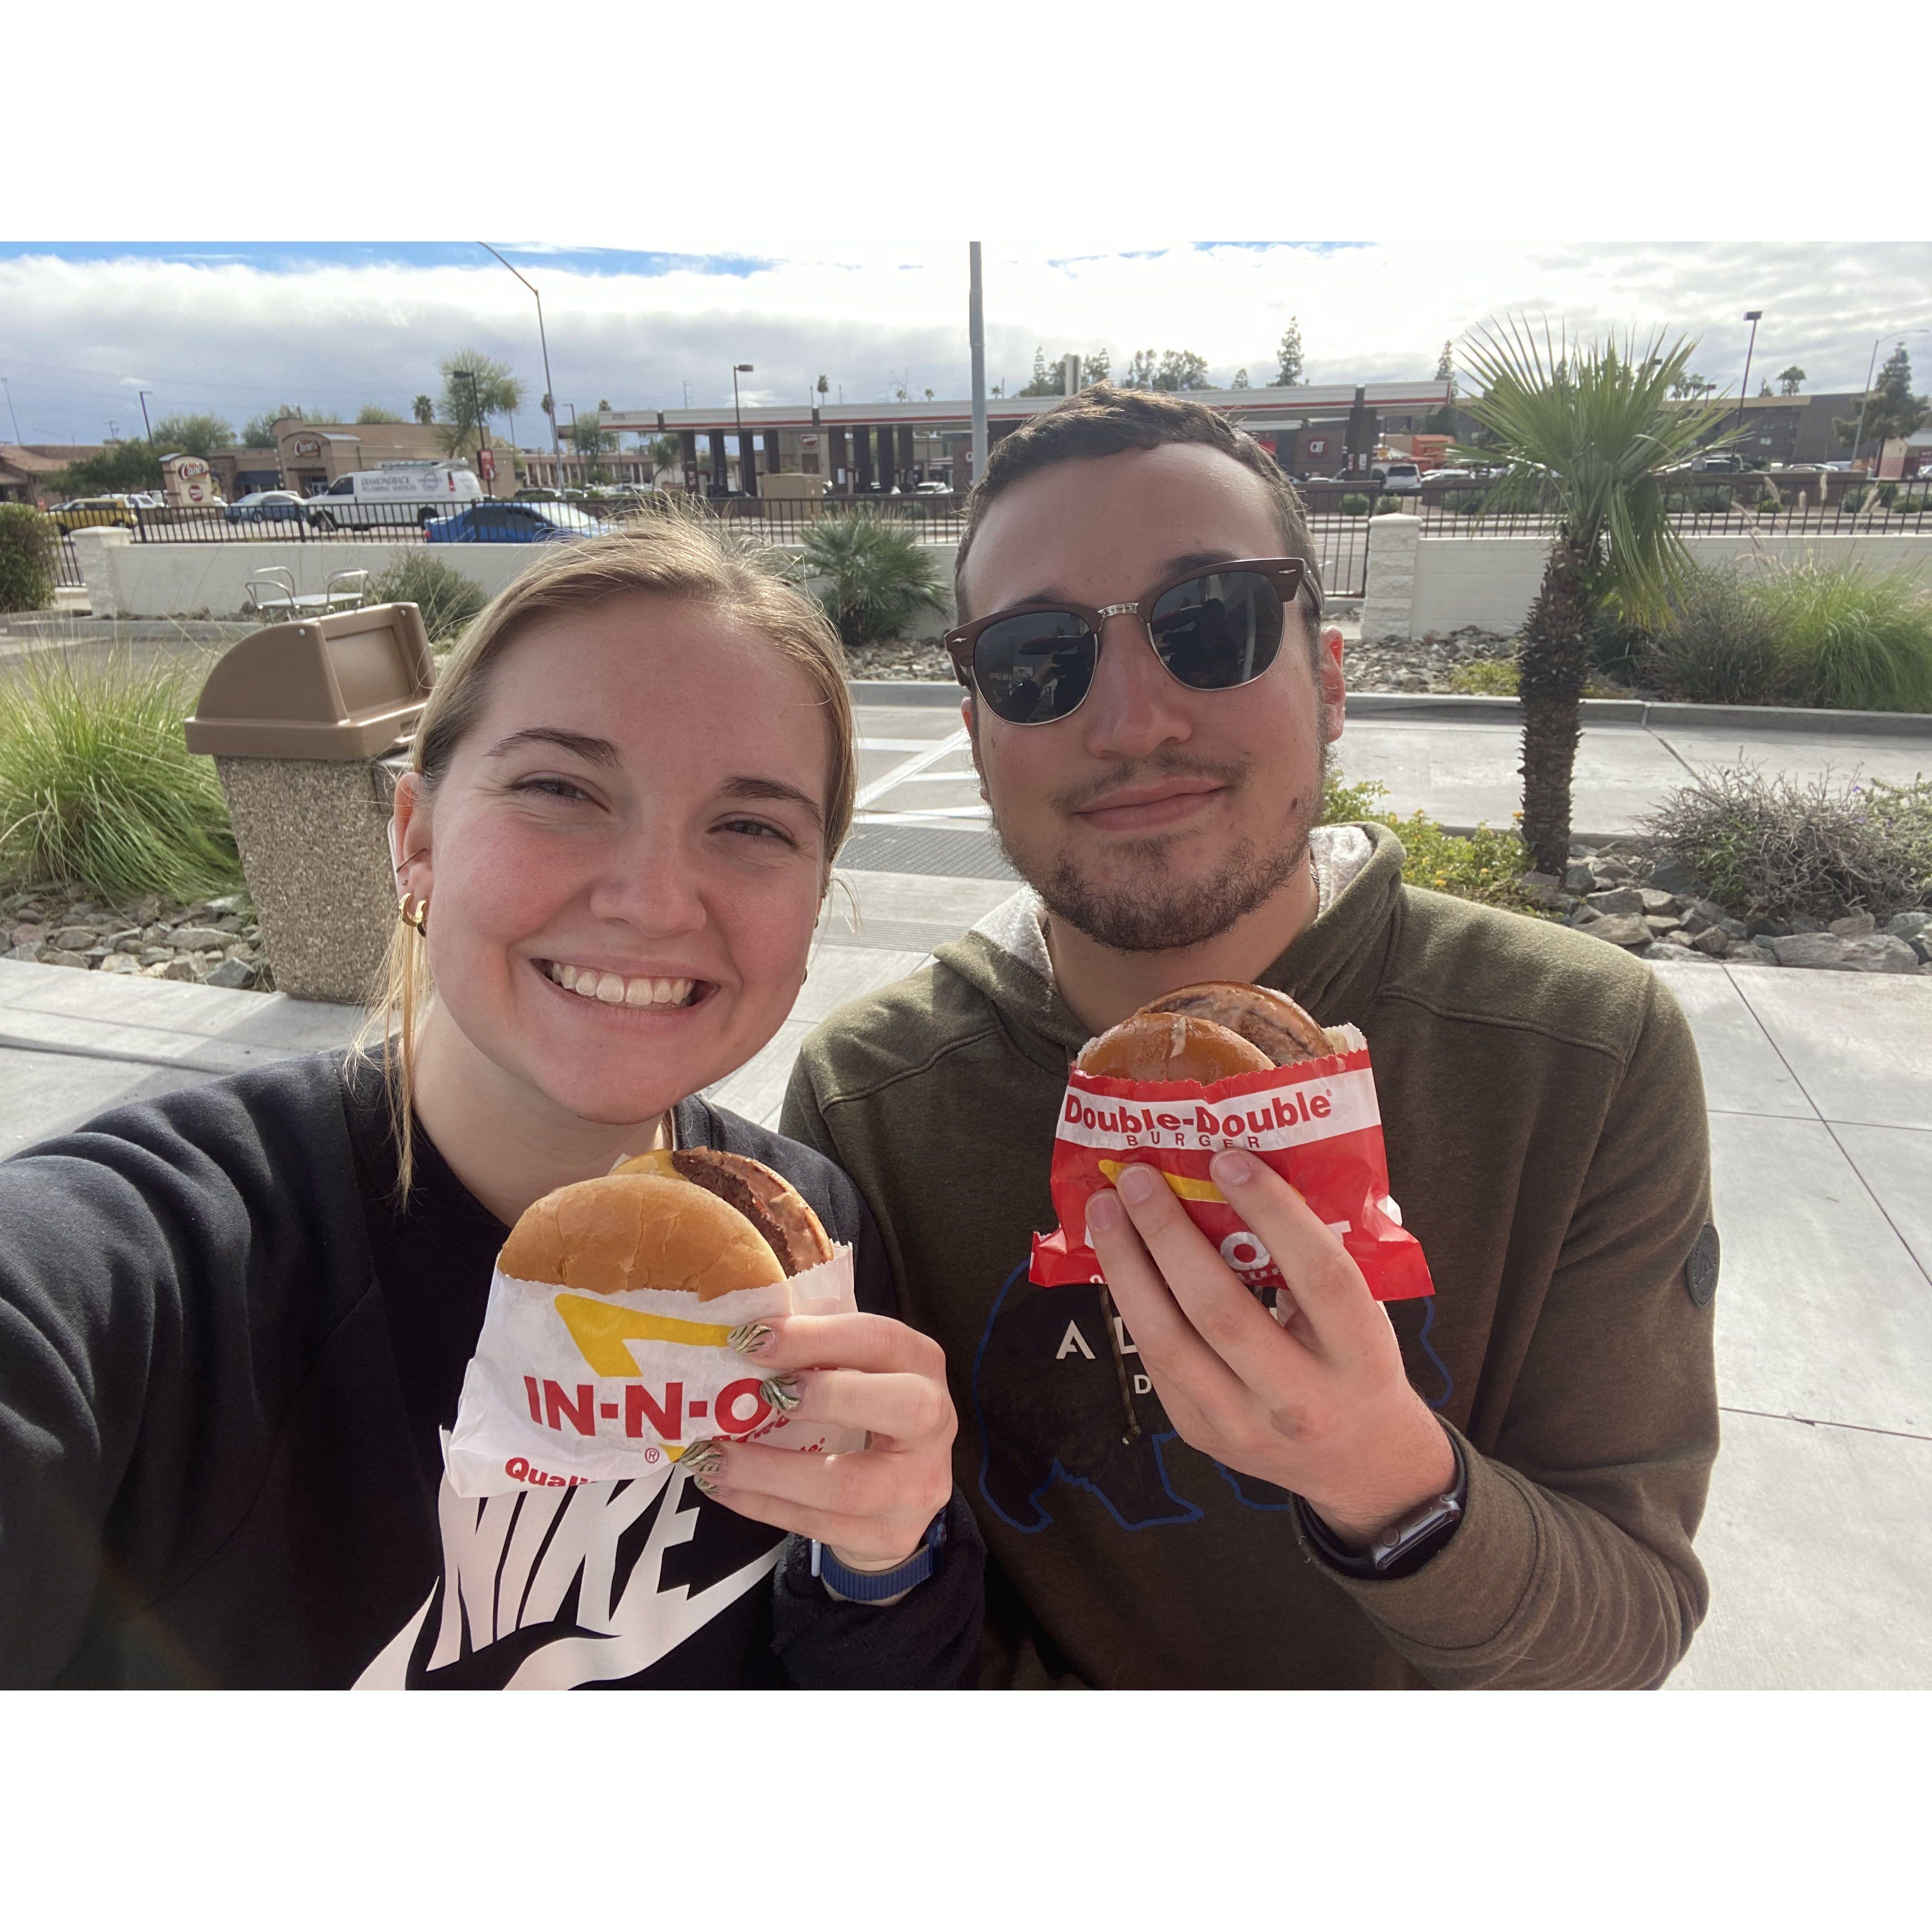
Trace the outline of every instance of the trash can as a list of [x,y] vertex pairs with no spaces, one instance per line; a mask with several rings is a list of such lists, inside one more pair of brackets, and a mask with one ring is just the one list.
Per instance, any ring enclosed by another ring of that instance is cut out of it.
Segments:
[[236,644],[214,668],[184,728],[189,751],[212,755],[234,824],[242,863],[277,988],[298,998],[359,1003],[368,997],[383,956],[398,903],[387,836],[394,786],[434,677],[434,664],[421,614],[414,604],[390,604],[271,626]]

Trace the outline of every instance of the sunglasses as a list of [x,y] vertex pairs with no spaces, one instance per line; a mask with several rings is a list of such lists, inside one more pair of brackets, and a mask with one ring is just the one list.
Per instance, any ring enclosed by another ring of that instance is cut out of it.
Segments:
[[1177,578],[1134,602],[1096,608],[1043,600],[1023,604],[961,626],[944,637],[958,678],[998,718],[1016,724],[1040,724],[1062,720],[1078,709],[1093,684],[1105,620],[1118,614],[1140,617],[1160,664],[1180,684],[1195,690],[1228,690],[1250,683],[1264,674],[1279,653],[1288,610],[1298,594],[1306,592],[1318,623],[1322,608],[1320,592],[1306,565],[1299,559],[1238,560]]

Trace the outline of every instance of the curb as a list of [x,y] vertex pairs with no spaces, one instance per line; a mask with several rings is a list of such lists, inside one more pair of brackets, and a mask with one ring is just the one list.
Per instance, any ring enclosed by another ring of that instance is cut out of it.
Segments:
[[[1799,733],[1821,736],[1888,736],[1932,738],[1932,715],[1664,703],[1636,700],[1582,700],[1579,706],[1584,726],[1630,724],[1646,728],[1703,726],[1773,733]],[[1516,698],[1449,694],[1349,692],[1346,712],[1354,717],[1432,722],[1459,718],[1506,723],[1522,716]]]

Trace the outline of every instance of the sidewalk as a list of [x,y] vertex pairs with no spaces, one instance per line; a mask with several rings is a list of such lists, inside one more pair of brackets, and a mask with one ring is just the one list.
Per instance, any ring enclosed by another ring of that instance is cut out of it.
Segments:
[[[1772,730],[1755,721],[1677,722],[1684,707],[1669,707],[1673,722],[1647,723],[1586,716],[1575,769],[1573,821],[1580,838],[1628,836],[1668,790],[1712,766],[1746,760],[1804,779],[1827,772],[1843,780],[1854,770],[1900,782],[1932,772],[1932,736],[1901,730]],[[1450,828],[1508,825],[1521,803],[1520,717],[1514,703],[1371,694],[1352,698],[1337,761],[1348,781],[1378,780],[1389,788],[1387,808],[1403,817],[1420,809]],[[855,685],[862,750],[860,822],[982,826],[986,824],[954,686]]]

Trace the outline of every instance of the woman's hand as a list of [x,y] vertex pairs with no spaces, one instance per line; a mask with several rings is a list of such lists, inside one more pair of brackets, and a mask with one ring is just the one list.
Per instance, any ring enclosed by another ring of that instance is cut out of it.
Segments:
[[717,1438],[692,1445],[680,1462],[702,1491],[741,1515],[823,1543],[853,1570],[893,1569],[915,1553],[932,1520],[949,1502],[952,1486],[950,1451],[957,1425],[939,1345],[902,1323],[883,1316],[858,1312],[826,1316],[776,1317],[743,1331],[737,1345],[766,1378],[766,1396],[800,1420],[866,1430],[865,1449],[826,1456]]
[[1173,1426],[1188,1444],[1224,1465],[1298,1493],[1346,1544],[1358,1549],[1454,1480],[1455,1456],[1447,1435],[1408,1382],[1393,1326],[1342,1243],[1288,1184],[1262,1162],[1238,1152],[1222,1152],[1211,1163],[1214,1181],[1274,1257],[1288,1286],[1292,1312],[1278,1323],[1220,1258],[1155,1170],[1138,1163],[1123,1168],[1117,1190],[1095,1194],[1088,1205],[1087,1230],[1108,1287]]

